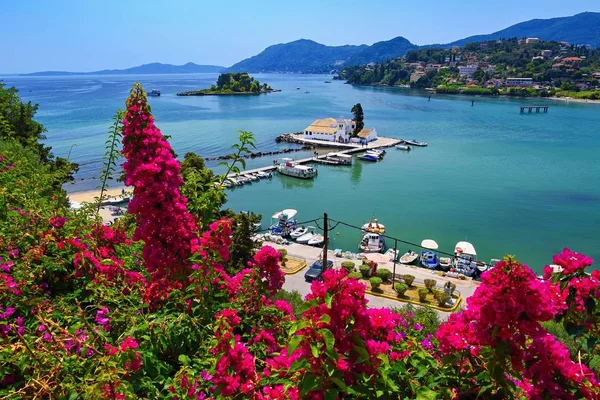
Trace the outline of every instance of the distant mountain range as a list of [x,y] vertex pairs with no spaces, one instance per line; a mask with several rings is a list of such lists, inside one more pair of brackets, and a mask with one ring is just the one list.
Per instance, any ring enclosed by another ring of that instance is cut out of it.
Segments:
[[400,36],[387,41],[377,42],[370,46],[365,45],[355,46],[326,46],[310,40],[303,39],[283,44],[272,45],[257,55],[237,63],[227,69],[228,71],[245,72],[282,72],[323,73],[345,66],[366,64],[372,62],[379,62],[405,55],[410,50],[429,47],[438,47],[447,48],[453,46],[462,46],[467,43],[508,38],[536,37],[545,40],[567,41],[572,44],[588,44],[594,47],[600,47],[600,13],[585,12],[573,16],[548,19],[536,19],[520,23],[490,34],[473,36],[450,43],[418,46]]
[[326,73],[346,66],[367,64],[371,62],[379,62],[403,56],[411,50],[420,48],[462,46],[467,43],[512,38],[535,37],[548,41],[567,41],[572,44],[588,44],[594,47],[600,47],[600,13],[586,12],[572,16],[548,19],[536,19],[520,23],[490,34],[473,36],[450,43],[418,46],[403,37],[399,36],[387,41],[383,41],[368,45],[327,46],[307,39],[302,39],[287,43],[269,46],[259,54],[239,62],[228,68],[210,65],[198,65],[191,62],[180,66],[156,63],[120,70],[105,70],[85,73],[54,71],[39,72],[25,75],[35,76],[48,75],[69,75],[80,74],[89,75],[112,74],[148,74],[226,72],[247,72],[251,73],[264,72],[317,73]]
[[116,75],[139,74],[160,74],[183,73],[209,73],[220,72],[226,68],[222,66],[206,65],[200,65],[190,62],[183,65],[177,65],[157,63],[152,63],[125,69],[104,70],[91,72],[77,72],[55,71],[49,71],[30,73],[21,75],[28,76],[53,76],[76,75]]

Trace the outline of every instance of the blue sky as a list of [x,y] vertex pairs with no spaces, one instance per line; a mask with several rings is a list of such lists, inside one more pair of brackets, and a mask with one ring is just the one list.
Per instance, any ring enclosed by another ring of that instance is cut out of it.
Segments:
[[514,0],[453,0],[410,1],[406,0],[339,1],[315,0],[290,1],[184,0],[159,1],[153,0],[102,0],[98,1],[76,0],[0,0],[0,72],[6,73],[48,70],[89,71],[109,68],[124,68],[151,62],[181,64],[190,61],[202,64],[229,65],[258,53],[269,45],[305,38],[329,45],[366,44],[402,36],[417,44],[444,43],[475,34],[490,33],[524,20],[572,15],[584,11],[600,11],[598,0],[545,0],[541,2]]

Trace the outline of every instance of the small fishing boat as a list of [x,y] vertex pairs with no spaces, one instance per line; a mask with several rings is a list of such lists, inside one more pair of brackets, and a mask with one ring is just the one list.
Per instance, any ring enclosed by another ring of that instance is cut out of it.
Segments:
[[397,150],[410,151],[411,149],[411,147],[409,145],[399,144],[395,146]]
[[296,239],[302,236],[308,232],[308,228],[303,226],[300,226],[295,229],[290,233],[290,237],[293,239]]
[[439,268],[445,271],[447,271],[451,268],[452,264],[452,259],[449,257],[440,257],[439,260]]
[[470,243],[465,241],[461,241],[456,244],[455,249],[455,256],[453,264],[454,271],[462,274],[471,277],[477,274],[479,270],[477,267],[476,254],[474,246]]
[[315,228],[313,227],[308,227],[310,228],[309,232],[308,232],[301,236],[296,239],[296,242],[299,243],[304,244],[308,243],[309,240],[313,238],[316,234],[314,231]]
[[360,159],[365,161],[376,162],[380,159],[376,156],[376,155],[368,153],[366,153],[359,156],[357,157]]
[[428,144],[425,142],[418,141],[415,139],[411,139],[413,140],[404,140],[404,143],[408,144],[406,145],[411,145],[419,147],[426,147]]
[[421,265],[429,269],[435,269],[439,264],[439,259],[437,254],[434,250],[438,250],[438,244],[434,240],[426,239],[422,241],[421,246],[424,250],[421,253],[420,261]]
[[326,160],[333,162],[339,165],[351,165],[352,163],[352,156],[347,154],[339,153],[328,153],[326,156]]
[[270,226],[269,230],[270,230],[272,234],[287,237],[296,227],[296,222],[294,218],[297,213],[297,211],[293,209],[286,209],[277,213],[272,216],[272,221],[275,220],[276,222]]
[[161,91],[157,89],[152,89],[150,90],[152,91],[148,92],[148,96],[159,96],[161,95]]
[[390,248],[384,254],[385,258],[386,257],[392,262],[398,259],[399,253],[398,251]]
[[408,250],[405,254],[400,257],[400,263],[409,265],[414,263],[418,260],[419,254],[411,250]]
[[264,171],[259,171],[254,174],[256,175],[260,178],[272,178],[272,174],[270,172]]
[[257,175],[250,173],[249,173],[245,175],[247,176],[246,177],[251,180],[256,181],[258,181],[260,179]]
[[384,234],[385,232],[385,225],[379,223],[378,219],[374,218],[372,218],[368,223],[364,224],[361,228],[363,231],[371,233]]
[[303,93],[307,93],[306,94],[310,93],[308,90]]
[[384,155],[386,154],[385,151],[381,150],[373,149],[371,150],[367,150],[366,154],[371,154],[375,155],[378,159],[383,159]]
[[327,81],[327,80],[323,83],[327,83],[325,84],[330,83],[331,83],[331,81]]
[[318,246],[323,244],[325,239],[324,240],[324,236],[320,234],[317,234],[308,240],[307,244],[313,246]]
[[297,87],[296,90],[300,90],[300,87]]
[[384,237],[378,234],[374,233],[366,233],[363,237],[359,245],[360,250],[365,253],[374,253],[383,251],[385,245],[385,241]]

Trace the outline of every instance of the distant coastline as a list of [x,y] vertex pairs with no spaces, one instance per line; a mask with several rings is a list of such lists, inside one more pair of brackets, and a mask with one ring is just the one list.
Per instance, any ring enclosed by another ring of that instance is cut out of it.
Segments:
[[208,65],[200,65],[190,62],[183,65],[177,65],[157,63],[151,63],[125,69],[116,69],[87,72],[50,71],[46,71],[22,74],[16,74],[20,76],[61,76],[84,75],[123,75],[146,74],[166,74],[189,73],[215,73],[220,72],[226,68],[222,66]]

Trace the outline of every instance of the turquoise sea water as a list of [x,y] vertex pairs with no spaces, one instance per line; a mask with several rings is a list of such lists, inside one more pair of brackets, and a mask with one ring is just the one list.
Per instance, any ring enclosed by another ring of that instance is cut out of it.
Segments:
[[[435,239],[442,250],[451,251],[455,243],[465,239],[473,243],[481,259],[486,260],[510,253],[539,271],[543,265],[551,262],[551,256],[566,246],[600,260],[600,105],[552,102],[548,114],[519,115],[518,104],[538,102],[534,100],[494,99],[434,95],[429,102],[425,94],[404,89],[355,87],[336,81],[325,85],[326,75],[255,75],[283,92],[249,97],[175,97],[177,91],[207,87],[216,80],[216,74],[188,75],[33,77],[2,77],[7,85],[19,87],[22,98],[41,104],[38,119],[48,128],[47,141],[59,156],[66,156],[74,143],[71,159],[82,164],[78,185],[69,186],[69,191],[95,188],[94,177],[100,168],[107,128],[116,109],[123,106],[132,83],[138,78],[147,89],[158,88],[164,95],[150,100],[158,125],[180,155],[190,150],[207,157],[226,154],[240,129],[254,132],[260,152],[291,146],[274,143],[274,138],[283,132],[300,131],[315,118],[349,116],[351,106],[359,101],[363,105],[366,127],[375,127],[381,136],[415,138],[429,142],[429,147],[406,153],[389,148],[384,161],[375,164],[356,161],[352,167],[318,166],[319,175],[313,182],[277,176],[272,179],[228,191],[228,206],[236,210],[251,210],[263,214],[265,227],[273,213],[284,208],[297,208],[299,220],[309,220],[327,212],[330,217],[359,225],[374,215],[385,224],[390,235],[418,243],[425,238]],[[359,241],[358,232],[339,226],[334,232],[332,246],[354,251]],[[271,157],[248,161],[248,168],[271,164]]]

